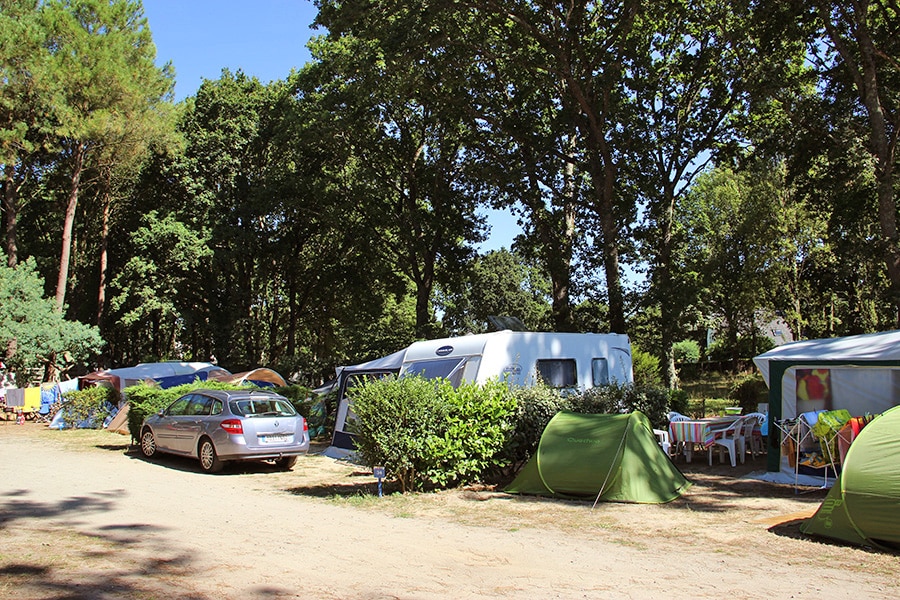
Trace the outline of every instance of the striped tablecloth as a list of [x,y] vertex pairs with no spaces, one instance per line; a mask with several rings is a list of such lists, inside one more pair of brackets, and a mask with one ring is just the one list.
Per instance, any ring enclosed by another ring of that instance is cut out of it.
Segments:
[[669,423],[669,431],[672,445],[680,442],[684,442],[684,451],[687,461],[690,462],[692,454],[692,448],[694,444],[699,444],[706,448],[713,445],[716,435],[740,417],[723,417],[718,418],[683,421],[674,421]]

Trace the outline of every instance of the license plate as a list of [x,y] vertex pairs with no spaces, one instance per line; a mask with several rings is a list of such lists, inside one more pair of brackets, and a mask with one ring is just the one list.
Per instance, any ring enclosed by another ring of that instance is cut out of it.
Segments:
[[259,436],[260,443],[265,444],[273,444],[286,443],[292,441],[292,436],[284,434],[273,434],[269,435]]

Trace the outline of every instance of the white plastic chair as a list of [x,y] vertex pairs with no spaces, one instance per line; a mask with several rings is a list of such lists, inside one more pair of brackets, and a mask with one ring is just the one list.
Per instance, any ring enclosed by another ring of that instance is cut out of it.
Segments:
[[671,446],[670,439],[668,431],[657,429],[652,429],[657,438],[658,443],[667,456],[671,456]]
[[[690,454],[685,446],[685,442],[681,441],[677,441],[674,451],[675,456],[683,451],[689,463],[690,461]],[[688,421],[692,418],[674,411],[669,413],[669,422]]]
[[[717,445],[721,449],[728,449],[732,468],[736,466],[736,459],[739,451],[744,447],[743,428],[747,417],[741,417],[726,428],[720,431],[713,444],[709,446],[708,452],[709,456],[709,465],[712,466],[712,459],[713,451]],[[745,462],[743,453],[740,455],[742,464]]]
[[762,455],[764,452],[761,435],[757,434],[758,430],[768,419],[767,415],[762,413],[757,412],[746,415],[747,421],[744,430],[745,441],[751,453],[751,457],[755,459],[757,454]]

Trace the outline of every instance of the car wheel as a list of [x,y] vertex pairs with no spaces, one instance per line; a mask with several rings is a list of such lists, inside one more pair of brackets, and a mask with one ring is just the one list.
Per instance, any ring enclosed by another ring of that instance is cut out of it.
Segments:
[[153,458],[158,452],[158,450],[153,432],[148,428],[142,432],[140,440],[140,449],[144,457],[149,458]]
[[210,439],[205,438],[201,440],[198,453],[201,467],[206,473],[216,473],[222,470],[223,466],[223,462],[217,456],[214,445]]
[[282,471],[290,471],[297,462],[297,456],[281,457],[275,461],[275,465]]

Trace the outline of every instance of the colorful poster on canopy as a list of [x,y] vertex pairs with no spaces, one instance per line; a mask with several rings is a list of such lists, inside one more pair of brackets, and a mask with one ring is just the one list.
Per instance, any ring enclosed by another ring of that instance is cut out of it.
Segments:
[[817,410],[832,410],[832,398],[831,373],[829,369],[796,369],[797,389],[797,409],[799,413]]

